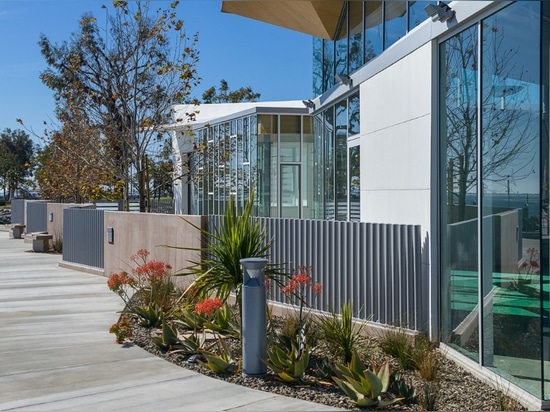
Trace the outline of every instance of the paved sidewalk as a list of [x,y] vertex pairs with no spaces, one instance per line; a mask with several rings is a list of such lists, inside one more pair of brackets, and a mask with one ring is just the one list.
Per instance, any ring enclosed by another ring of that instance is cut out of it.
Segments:
[[215,379],[181,368],[154,356],[138,347],[124,347],[114,343],[114,335],[108,333],[109,326],[115,322],[122,307],[122,300],[106,287],[106,278],[59,267],[60,255],[32,253],[32,246],[20,240],[10,239],[4,227],[0,227],[0,410],[44,411],[48,410],[121,411],[301,411],[339,410],[321,405],[254,390]]

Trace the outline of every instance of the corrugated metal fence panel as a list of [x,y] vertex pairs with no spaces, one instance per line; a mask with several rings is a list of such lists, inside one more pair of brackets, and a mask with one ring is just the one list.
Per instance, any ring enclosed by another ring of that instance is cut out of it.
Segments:
[[27,233],[36,232],[47,232],[47,202],[36,202],[27,202],[27,216],[26,231]]
[[[299,266],[311,267],[313,280],[323,285],[323,292],[318,296],[309,298],[309,303],[314,309],[326,312],[339,310],[344,303],[351,300],[356,316],[361,319],[372,318],[373,322],[404,327],[414,330],[422,330],[427,324],[428,315],[424,300],[426,296],[423,291],[421,265],[422,244],[420,226],[331,221],[267,218],[258,218],[264,225],[268,239],[274,239],[269,258],[272,263],[284,263],[287,273],[297,270]],[[272,300],[282,303],[288,303],[286,298],[275,285],[270,295]],[[209,216],[210,230],[221,222],[221,216]]]
[[14,224],[19,223],[23,224],[25,221],[25,210],[24,212],[25,200],[23,199],[13,199],[11,202],[11,223]]
[[63,261],[104,269],[104,210],[94,209],[67,208],[63,210]]

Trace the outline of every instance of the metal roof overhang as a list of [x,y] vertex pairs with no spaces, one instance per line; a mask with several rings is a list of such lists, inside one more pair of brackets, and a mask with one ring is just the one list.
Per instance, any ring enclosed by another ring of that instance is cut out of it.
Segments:
[[222,12],[230,13],[260,21],[329,40],[334,40],[334,38],[344,0],[250,0],[246,1],[232,0],[222,2]]

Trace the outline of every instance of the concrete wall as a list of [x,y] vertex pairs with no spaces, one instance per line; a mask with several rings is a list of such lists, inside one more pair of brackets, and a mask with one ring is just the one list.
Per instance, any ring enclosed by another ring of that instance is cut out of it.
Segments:
[[63,210],[70,207],[89,208],[95,209],[97,207],[93,204],[62,203],[47,203],[47,232],[53,235],[53,241],[55,242],[58,238],[62,238],[63,234]]
[[[112,273],[123,271],[129,272],[135,266],[129,258],[140,249],[147,249],[150,253],[149,259],[162,261],[171,265],[176,272],[184,269],[190,265],[189,261],[201,261],[197,252],[169,248],[162,245],[195,248],[201,247],[201,234],[183,219],[184,218],[196,225],[205,228],[207,227],[207,218],[202,216],[187,216],[148,213],[126,212],[116,212],[106,211],[104,217],[104,229],[113,228],[113,241],[111,245],[106,234],[104,244],[104,275],[108,276]],[[177,277],[175,282],[182,288],[187,286],[189,278]]]

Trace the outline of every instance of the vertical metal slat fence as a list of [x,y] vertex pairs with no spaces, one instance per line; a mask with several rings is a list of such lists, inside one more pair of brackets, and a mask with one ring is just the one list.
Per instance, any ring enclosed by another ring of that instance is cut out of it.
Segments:
[[103,269],[104,265],[104,211],[96,209],[67,208],[63,210],[63,261]]
[[[316,310],[337,312],[344,303],[351,301],[355,316],[360,319],[372,318],[372,322],[421,330],[427,325],[428,314],[424,311],[427,295],[424,291],[421,260],[422,246],[420,226],[331,221],[266,218],[256,218],[264,225],[267,239],[275,239],[268,257],[272,263],[283,264],[289,274],[300,266],[311,267],[313,279],[323,285],[323,293],[307,302]],[[289,303],[278,287],[273,286],[270,299],[282,303]],[[209,226],[211,231],[222,222],[223,216],[209,216]]]

